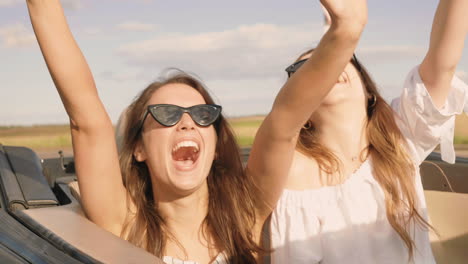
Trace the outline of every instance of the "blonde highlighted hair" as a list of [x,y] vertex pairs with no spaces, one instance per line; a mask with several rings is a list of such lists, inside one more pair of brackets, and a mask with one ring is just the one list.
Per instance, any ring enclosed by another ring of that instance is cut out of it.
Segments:
[[[366,129],[369,143],[368,154],[372,161],[374,176],[384,192],[387,218],[390,224],[406,245],[410,260],[414,256],[415,244],[410,233],[412,223],[415,223],[426,229],[433,229],[417,210],[418,202],[415,185],[415,175],[416,169],[413,161],[407,151],[406,141],[395,120],[395,114],[390,105],[386,103],[379,93],[376,85],[366,70],[354,56],[351,62],[359,72],[366,91],[368,120]],[[319,143],[313,124],[302,129],[300,133],[297,145],[297,150],[315,159],[321,171],[328,175],[339,172],[341,163],[334,153]],[[314,48],[299,56],[298,61],[304,56],[312,53]]]

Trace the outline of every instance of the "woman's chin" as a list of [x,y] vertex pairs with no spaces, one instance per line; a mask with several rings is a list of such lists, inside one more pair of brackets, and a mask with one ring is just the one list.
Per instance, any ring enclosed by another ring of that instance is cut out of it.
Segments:
[[206,181],[207,177],[201,176],[202,172],[195,170],[178,170],[171,178],[171,184],[175,190],[176,189],[177,193],[187,195],[197,191]]
[[185,183],[181,184],[179,183],[173,186],[178,196],[182,197],[186,197],[198,192],[199,191],[203,189],[202,187],[204,184],[204,182],[203,182],[195,184],[196,183]]

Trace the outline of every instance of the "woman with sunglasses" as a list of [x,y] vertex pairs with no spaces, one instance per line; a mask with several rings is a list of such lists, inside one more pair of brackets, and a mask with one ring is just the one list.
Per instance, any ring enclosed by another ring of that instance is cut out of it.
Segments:
[[134,243],[170,263],[188,259],[201,263],[254,263],[256,256],[264,252],[257,245],[263,223],[271,212],[282,192],[291,160],[284,155],[292,157],[297,132],[312,112],[309,105],[318,94],[324,96],[331,87],[354,50],[366,19],[365,0],[322,0],[324,4],[339,23],[332,27],[317,48],[314,64],[303,65],[312,72],[311,77],[317,82],[292,78],[283,88],[272,111],[260,129],[246,174],[242,167],[237,146],[218,105],[214,103],[200,82],[185,74],[177,74],[147,87],[127,109],[123,141],[119,157],[110,120],[98,96],[92,75],[68,28],[59,0],[28,0],[28,6],[34,30],[50,72],[70,118],[77,175],[79,180],[82,204],[88,218],[103,228]]
[[[392,103],[392,107],[383,100],[370,76],[353,54],[330,92],[318,100],[311,100],[309,105],[313,111],[298,134],[299,139],[286,186],[271,219],[272,263],[418,263],[422,264],[435,263],[430,244],[428,234],[430,228],[419,170],[419,166],[433,149],[440,143],[444,160],[454,163],[453,138],[454,115],[462,112],[464,103],[468,96],[468,86],[453,75],[460,59],[468,29],[468,23],[465,12],[468,8],[468,0],[440,0],[434,20],[429,50],[421,65],[411,71],[406,81],[402,96]],[[295,63],[286,69],[289,77],[288,83],[304,86],[310,85],[312,68],[306,66],[315,63],[317,49],[312,49],[301,55]],[[335,22],[332,15],[332,27]]]
[[82,206],[88,218],[101,227],[156,255],[168,263],[180,263],[179,259],[196,261],[196,263],[255,263],[255,255],[262,252],[255,240],[255,222],[260,223],[261,214],[256,212],[257,202],[252,181],[244,174],[237,144],[225,118],[221,115],[221,106],[216,105],[200,81],[186,74],[179,72],[148,86],[135,100],[127,110],[123,143],[118,155],[112,124],[98,95],[91,72],[67,25],[59,0],[28,0],[27,4],[35,33],[51,75],[70,119],[74,155]]

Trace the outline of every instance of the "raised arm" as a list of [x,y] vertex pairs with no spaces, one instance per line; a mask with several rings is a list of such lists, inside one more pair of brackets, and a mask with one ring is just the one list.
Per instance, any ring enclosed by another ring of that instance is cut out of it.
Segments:
[[255,139],[247,166],[247,172],[255,181],[260,190],[259,195],[267,204],[260,209],[260,216],[267,216],[274,207],[281,194],[287,179],[288,174],[300,129],[318,107],[324,98],[329,92],[351,58],[367,19],[367,8],[365,0],[322,0],[321,2],[330,13],[332,20],[330,28],[323,37],[310,58],[284,85],[277,96],[272,109],[260,127]]
[[465,39],[468,33],[468,1],[464,0],[440,0],[434,19],[433,23],[429,50],[420,67],[419,71],[422,79],[437,108],[443,107],[451,87],[451,82],[457,66],[462,54]]
[[94,223],[120,236],[121,226],[125,218],[126,210],[126,195],[121,176],[112,124],[98,96],[93,77],[84,57],[81,52],[69,29],[59,0],[28,0],[27,3],[32,24],[43,55],[50,73],[70,119],[73,148],[83,207],[87,215]]

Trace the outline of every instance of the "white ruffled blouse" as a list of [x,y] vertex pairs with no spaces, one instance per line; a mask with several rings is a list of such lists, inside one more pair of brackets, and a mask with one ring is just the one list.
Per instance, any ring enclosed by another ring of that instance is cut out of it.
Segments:
[[[271,224],[271,244],[274,251],[271,256],[272,263],[277,264],[291,263],[296,264],[309,264],[313,263],[334,264],[348,263],[353,264],[397,264],[408,263],[408,254],[406,246],[387,220],[385,203],[383,190],[373,176],[372,159],[367,159],[360,168],[343,183],[339,185],[299,191],[289,190],[284,191],[272,215]],[[396,113],[398,125],[408,142],[410,155],[414,158],[415,165],[419,165],[440,143],[442,159],[453,164],[455,158],[453,143],[455,115],[461,113],[468,99],[468,86],[454,76],[451,91],[446,104],[440,111],[436,108],[419,75],[419,66],[410,72],[405,84],[402,95],[391,103]],[[421,264],[435,263],[430,244],[428,231],[413,225],[410,231],[416,246],[412,263]],[[427,219],[426,207],[419,169],[416,170],[416,189],[419,202],[418,211]],[[468,114],[468,105],[465,109]]]

